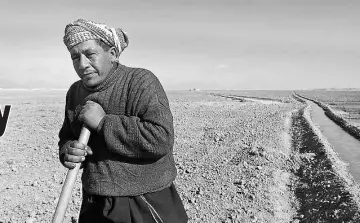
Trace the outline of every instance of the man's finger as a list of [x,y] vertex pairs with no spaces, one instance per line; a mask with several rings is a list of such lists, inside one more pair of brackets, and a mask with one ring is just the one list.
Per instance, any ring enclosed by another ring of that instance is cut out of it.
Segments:
[[85,156],[87,152],[86,152],[85,148],[83,151],[83,149],[69,148],[68,148],[66,152],[67,154],[75,156]]
[[80,149],[85,150],[86,146],[83,144],[77,141],[73,141],[70,145],[71,145],[71,147],[78,149]]
[[65,161],[64,164],[65,167],[69,169],[71,169],[75,168],[76,164],[74,163]]
[[88,147],[87,145],[86,150],[87,155],[93,155],[93,152],[89,146]]
[[83,162],[85,160],[85,156],[76,156],[68,154],[65,154],[64,160],[68,162],[77,163]]
[[85,104],[97,104],[97,103],[91,100],[89,100],[85,102],[87,103]]
[[71,169],[75,168],[75,164],[73,163],[72,163],[65,161],[64,164],[65,167],[69,169]]
[[82,114],[81,113],[78,117],[79,121],[84,122],[84,115]]

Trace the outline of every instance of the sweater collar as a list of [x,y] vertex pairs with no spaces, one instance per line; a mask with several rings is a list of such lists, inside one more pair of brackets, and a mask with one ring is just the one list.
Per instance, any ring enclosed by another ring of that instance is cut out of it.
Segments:
[[111,70],[107,76],[102,83],[94,87],[89,87],[84,84],[83,85],[84,88],[91,92],[94,92],[101,91],[105,90],[113,84],[120,74],[120,71],[123,69],[123,65],[119,63],[117,63]]

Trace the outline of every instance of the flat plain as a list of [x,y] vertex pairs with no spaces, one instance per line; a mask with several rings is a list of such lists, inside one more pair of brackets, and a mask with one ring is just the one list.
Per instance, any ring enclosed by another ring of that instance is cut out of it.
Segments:
[[352,91],[347,91],[337,90],[339,91],[331,90],[318,90],[316,91],[296,91],[298,94],[315,99],[316,100],[323,102],[330,106],[336,113],[356,126],[360,127],[360,91],[356,90]]
[[[334,171],[329,164],[324,161],[328,158],[316,155],[322,153],[322,141],[306,142],[307,138],[316,139],[316,135],[304,135],[312,132],[303,116],[306,105],[293,98],[290,91],[167,91],[174,119],[175,135],[174,155],[178,174],[175,183],[188,214],[190,222],[323,222],[329,219],[355,223],[359,213],[356,202],[336,174],[330,176],[325,174],[323,179],[313,179],[316,176]],[[1,90],[0,95],[1,106],[11,103],[12,109],[5,134],[0,139],[0,222],[49,222],[55,209],[67,170],[58,161],[57,135],[62,123],[64,112],[65,91],[15,91]],[[79,174],[64,222],[76,222],[81,202],[81,185]],[[320,189],[326,192],[320,196],[317,191]],[[323,168],[328,167],[327,171],[318,170],[319,166]],[[317,161],[327,164],[320,166]],[[311,197],[317,199],[311,203]],[[328,210],[320,209],[329,206]],[[299,149],[306,147],[310,150]]]

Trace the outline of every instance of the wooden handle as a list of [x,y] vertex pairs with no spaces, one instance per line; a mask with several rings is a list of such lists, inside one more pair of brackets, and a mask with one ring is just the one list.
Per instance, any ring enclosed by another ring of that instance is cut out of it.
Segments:
[[[74,169],[69,169],[67,173],[66,179],[63,186],[58,202],[55,212],[53,216],[52,223],[62,223],[64,218],[65,214],[71,195],[71,193],[75,183],[77,175],[79,171],[81,163],[77,163]],[[78,141],[86,146],[88,142],[90,135],[90,131],[84,126],[81,131]]]

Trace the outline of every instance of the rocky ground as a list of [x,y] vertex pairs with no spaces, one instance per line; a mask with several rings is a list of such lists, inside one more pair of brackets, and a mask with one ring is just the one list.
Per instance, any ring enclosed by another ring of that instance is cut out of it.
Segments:
[[[191,222],[316,222],[322,222],[321,218],[309,221],[311,215],[304,205],[304,201],[297,192],[299,188],[307,188],[298,183],[305,177],[298,174],[301,167],[308,164],[304,160],[297,142],[305,139],[298,133],[305,133],[304,125],[294,120],[304,106],[295,100],[289,100],[284,103],[263,103],[237,100],[195,92],[169,92],[168,96],[174,117],[175,133],[176,137],[175,141],[174,152],[178,174],[175,184],[181,196]],[[58,162],[57,147],[57,134],[62,123],[64,103],[63,97],[42,97],[41,99],[29,98],[9,101],[13,105],[6,133],[0,140],[0,222],[50,222],[67,170]],[[81,184],[78,178],[64,222],[76,222],[81,201]],[[358,211],[339,204],[340,208],[337,217],[350,212],[354,217]],[[350,205],[353,200],[342,198],[343,204]],[[340,188],[340,192],[346,192],[344,188]],[[314,169],[319,168],[315,164]]]
[[294,214],[294,201],[287,187],[291,182],[287,161],[290,153],[289,140],[286,134],[288,125],[289,114],[294,108],[294,104],[282,104],[266,105],[259,103],[246,103],[215,97],[205,97],[201,95],[184,95],[172,101],[171,106],[174,112],[177,141],[175,148],[176,160],[178,164],[179,176],[176,182],[180,191],[188,213],[192,222],[289,222]]

